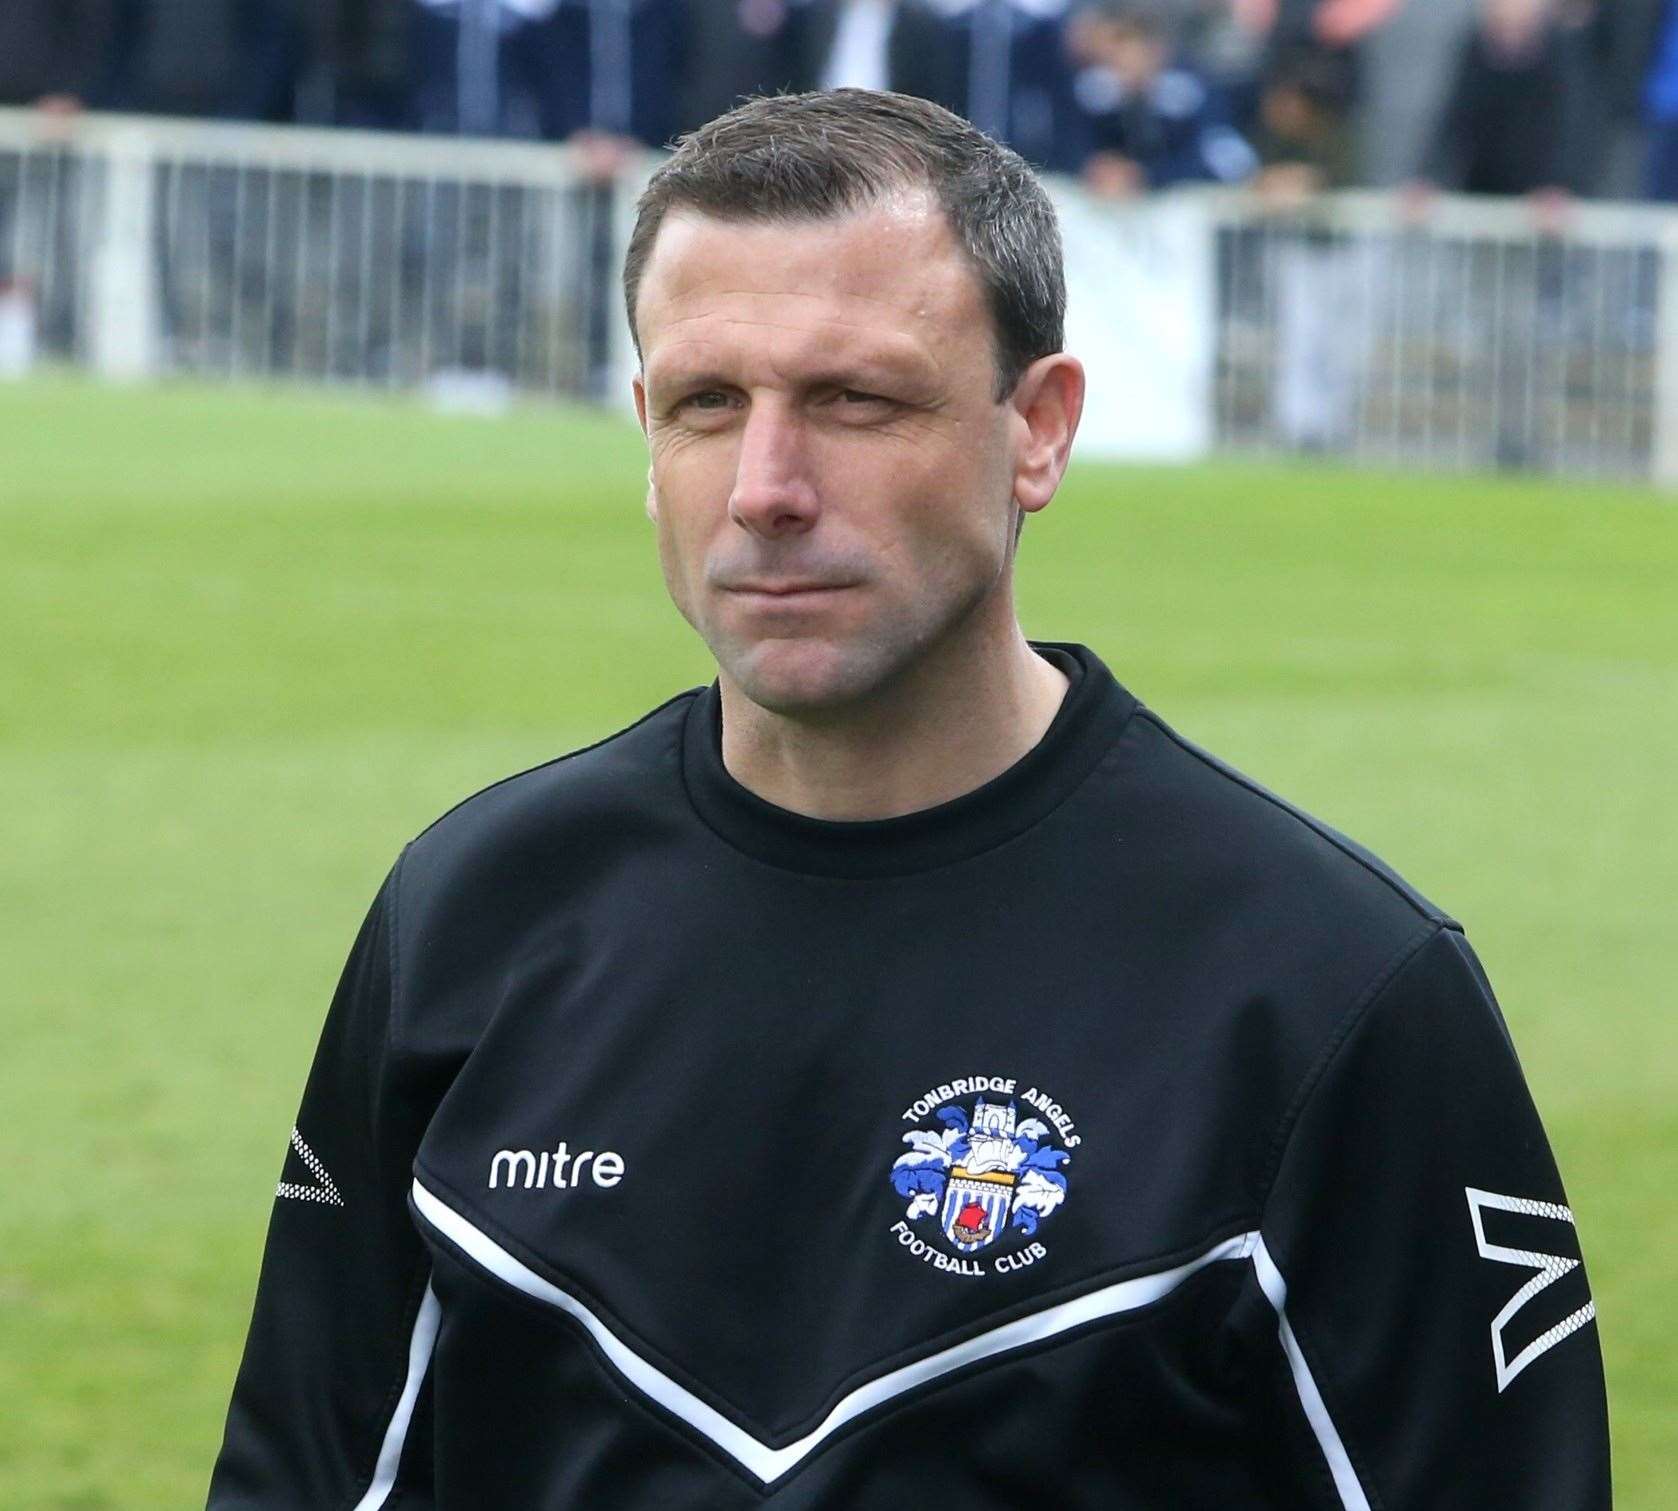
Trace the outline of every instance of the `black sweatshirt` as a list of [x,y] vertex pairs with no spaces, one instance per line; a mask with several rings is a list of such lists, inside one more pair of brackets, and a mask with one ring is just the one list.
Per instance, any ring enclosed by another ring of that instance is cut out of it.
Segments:
[[1528,53],[1507,56],[1497,51],[1480,29],[1473,31],[1464,46],[1429,154],[1428,177],[1446,187],[1476,194],[1511,196],[1570,185],[1570,155],[1580,102],[1574,95],[1580,83],[1570,68],[1560,31],[1551,25]]
[[486,789],[408,846],[364,924],[332,1007],[282,1175],[253,1322],[209,1499],[212,1508],[898,1508],[1509,1507],[1578,1511],[1609,1506],[1606,1405],[1594,1314],[1566,1199],[1497,1006],[1460,928],[1365,852],[1187,744],[1125,692],[1087,649],[1046,647],[1074,684],[1040,746],[977,792],[902,819],[833,824],[780,811],[740,787],[722,766],[717,690],[683,694],[608,741]]

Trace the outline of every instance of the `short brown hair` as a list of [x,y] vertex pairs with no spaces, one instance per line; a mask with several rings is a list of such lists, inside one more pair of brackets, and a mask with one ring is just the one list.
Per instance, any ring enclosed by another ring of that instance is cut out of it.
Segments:
[[754,98],[680,139],[672,156],[655,172],[640,199],[622,273],[627,313],[639,354],[636,308],[639,286],[664,216],[674,207],[689,207],[721,220],[802,221],[836,217],[875,205],[894,191],[921,186],[931,191],[981,280],[994,326],[999,399],[1007,397],[1030,362],[1064,347],[1065,284],[1061,241],[1053,206],[1030,168],[1019,155],[940,106],[901,93],[846,89]]

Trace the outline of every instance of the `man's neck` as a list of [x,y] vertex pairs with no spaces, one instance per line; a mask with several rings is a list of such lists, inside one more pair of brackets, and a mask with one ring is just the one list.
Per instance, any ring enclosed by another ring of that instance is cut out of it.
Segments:
[[994,654],[966,660],[959,675],[913,677],[860,708],[817,720],[803,720],[762,709],[722,677],[722,758],[729,775],[754,794],[778,807],[813,818],[853,821],[896,817],[952,800],[986,783],[1016,763],[1044,737],[1068,689],[1067,676],[1030,649],[1017,627]]

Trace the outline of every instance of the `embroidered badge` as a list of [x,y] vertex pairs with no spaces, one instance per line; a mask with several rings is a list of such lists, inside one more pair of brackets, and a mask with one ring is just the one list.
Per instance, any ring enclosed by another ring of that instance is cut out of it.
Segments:
[[1080,1138],[1064,1108],[1036,1086],[1019,1093],[1014,1078],[972,1077],[933,1087],[904,1112],[903,1121],[916,1124],[932,1116],[941,1127],[917,1127],[902,1136],[909,1149],[895,1160],[889,1175],[894,1192],[907,1201],[904,1217],[892,1226],[893,1235],[916,1257],[945,1272],[973,1276],[1017,1270],[1035,1262],[1048,1252],[1040,1241],[994,1256],[987,1269],[975,1256],[1010,1238],[1035,1239],[1041,1226],[1065,1201],[1068,1185],[1065,1169]]

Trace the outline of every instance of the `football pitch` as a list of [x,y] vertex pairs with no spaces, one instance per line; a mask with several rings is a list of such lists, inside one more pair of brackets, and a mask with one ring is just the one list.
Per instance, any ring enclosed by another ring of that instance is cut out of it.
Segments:
[[[331,988],[366,905],[403,842],[468,791],[616,729],[709,671],[704,652],[664,599],[642,501],[646,462],[634,427],[612,418],[533,408],[499,419],[440,416],[410,402],[193,388],[112,391],[63,380],[0,386],[0,1164],[0,1507],[176,1510],[203,1502],[289,1127]],[[1670,1507],[1678,1447],[1678,1001],[1678,497],[1522,480],[1420,480],[1315,467],[1120,468],[1083,463],[1023,539],[1020,599],[1030,634],[1089,642],[1137,693],[1189,736],[1367,844],[1465,923],[1500,995],[1568,1184],[1599,1308],[1614,1423],[1618,1504],[1633,1511]]]

